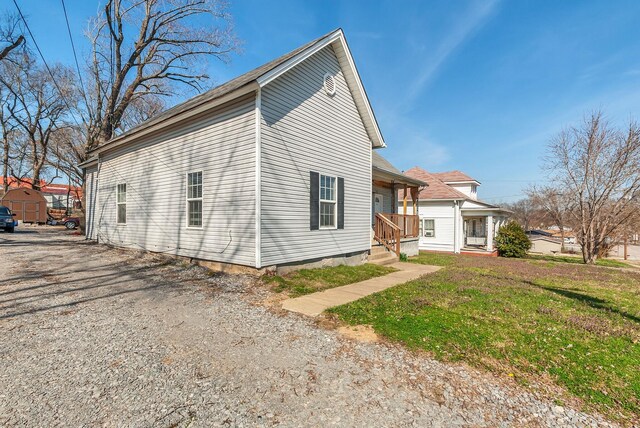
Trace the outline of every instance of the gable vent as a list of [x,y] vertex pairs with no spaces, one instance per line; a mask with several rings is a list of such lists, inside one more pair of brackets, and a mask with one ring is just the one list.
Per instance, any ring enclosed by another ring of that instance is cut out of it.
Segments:
[[331,96],[335,95],[336,91],[336,86],[334,77],[331,74],[327,73],[324,76],[324,88],[327,94]]

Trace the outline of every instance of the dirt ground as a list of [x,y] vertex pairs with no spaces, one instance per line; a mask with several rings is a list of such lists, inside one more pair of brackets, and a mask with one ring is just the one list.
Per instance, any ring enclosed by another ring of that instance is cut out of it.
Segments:
[[444,364],[385,342],[353,340],[298,316],[277,311],[262,304],[271,293],[251,277],[218,275],[164,256],[114,249],[95,244],[57,228],[24,226],[14,234],[0,234],[0,363],[0,426],[432,426],[610,426],[599,416],[585,414],[524,390],[509,379],[499,379],[463,366]]

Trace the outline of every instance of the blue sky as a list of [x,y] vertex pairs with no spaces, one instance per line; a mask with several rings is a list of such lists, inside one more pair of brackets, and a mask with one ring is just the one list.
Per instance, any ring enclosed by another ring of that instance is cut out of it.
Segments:
[[[528,183],[544,183],[544,175],[540,170],[540,158],[549,139],[564,127],[580,121],[585,113],[601,108],[612,122],[621,124],[640,115],[640,2],[634,0],[598,1],[381,1],[346,1],[230,0],[230,7],[238,37],[244,42],[242,53],[233,56],[230,64],[211,62],[210,73],[219,84],[338,27],[343,28],[388,146],[382,154],[403,170],[418,165],[432,171],[460,169],[482,182],[480,197],[493,203],[519,199]],[[48,61],[71,63],[72,54],[59,0],[18,0]],[[102,2],[89,0],[66,0],[76,44],[82,53],[87,50],[83,36],[88,18],[94,15]],[[12,10],[12,2],[5,1],[0,8]]]

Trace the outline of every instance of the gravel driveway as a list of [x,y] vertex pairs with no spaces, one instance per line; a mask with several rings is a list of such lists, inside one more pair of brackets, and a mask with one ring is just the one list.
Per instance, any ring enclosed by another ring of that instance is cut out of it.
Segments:
[[0,426],[462,426],[586,426],[607,425],[601,418],[572,410],[535,397],[510,382],[460,366],[446,365],[391,345],[354,342],[298,316],[281,314],[258,303],[269,295],[249,277],[212,275],[203,270],[161,256],[107,248],[51,228],[24,228],[14,234],[0,234],[0,364]]

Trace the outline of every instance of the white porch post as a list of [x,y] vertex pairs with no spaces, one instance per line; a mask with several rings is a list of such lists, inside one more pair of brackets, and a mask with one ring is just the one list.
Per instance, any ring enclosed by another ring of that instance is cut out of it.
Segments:
[[494,216],[491,215],[487,216],[487,251],[493,251],[494,226],[493,221],[493,217]]
[[454,253],[461,253],[463,235],[462,228],[462,222],[459,202],[454,200]]

